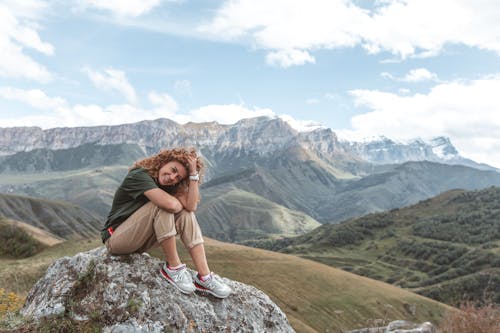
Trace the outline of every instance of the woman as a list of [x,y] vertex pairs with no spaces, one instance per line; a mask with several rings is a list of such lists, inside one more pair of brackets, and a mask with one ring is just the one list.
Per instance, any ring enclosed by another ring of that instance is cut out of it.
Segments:
[[[194,150],[189,151],[183,148],[162,151],[154,156],[135,162],[115,194],[111,210],[102,232],[103,240],[110,254],[119,254],[141,253],[159,243],[166,258],[166,262],[160,270],[161,275],[171,284],[184,293],[189,294],[199,289],[220,298],[225,298],[231,293],[231,289],[209,270],[206,258],[201,231],[194,214],[199,200],[199,190],[200,174],[203,170],[203,163]],[[175,235],[178,235],[189,252],[198,273],[192,278],[185,265],[181,263],[176,247]]]

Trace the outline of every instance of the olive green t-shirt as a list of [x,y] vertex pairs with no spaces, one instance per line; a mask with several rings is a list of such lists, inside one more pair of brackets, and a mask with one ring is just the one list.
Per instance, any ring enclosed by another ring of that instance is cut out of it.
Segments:
[[117,190],[114,197],[111,209],[104,227],[102,230],[104,231],[111,227],[115,229],[137,210],[150,200],[143,193],[151,189],[160,188],[168,192],[172,192],[172,189],[163,186],[159,186],[152,177],[148,174],[146,170],[142,168],[136,168],[131,170],[130,170]]

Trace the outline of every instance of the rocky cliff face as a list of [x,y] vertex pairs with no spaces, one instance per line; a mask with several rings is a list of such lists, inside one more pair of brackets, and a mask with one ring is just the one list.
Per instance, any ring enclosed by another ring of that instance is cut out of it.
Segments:
[[341,142],[330,129],[317,129],[313,131],[300,133],[291,128],[288,123],[278,118],[257,117],[242,120],[233,125],[221,125],[214,122],[200,124],[190,123],[181,125],[167,119],[160,119],[116,126],[105,126],[43,129],[32,127],[0,128],[0,155],[11,155],[17,152],[24,152],[40,149],[56,150],[74,148],[89,143],[101,145],[134,144],[142,148],[147,155],[162,148],[178,146],[194,146],[201,150],[207,157],[216,157],[220,160],[229,157],[252,158],[272,155],[277,151],[285,151],[298,147],[322,159],[344,161],[350,163],[368,162],[386,164],[425,160],[453,164],[465,164],[471,166],[471,162],[462,158],[447,138],[437,138],[428,143],[418,140],[405,144],[395,142],[386,138],[367,142]]
[[420,139],[416,139],[406,143],[394,141],[385,137],[380,138],[364,142],[342,142],[346,150],[363,160],[377,164],[397,164],[412,161],[428,161],[453,165],[464,165],[483,170],[496,170],[495,168],[482,164],[477,163],[461,156],[451,142],[449,138],[443,137],[437,137],[432,139],[427,142]]
[[49,316],[57,316],[77,322],[90,322],[103,328],[103,332],[288,332],[294,332],[282,311],[262,292],[253,287],[232,280],[222,279],[232,287],[233,292],[227,299],[221,299],[198,294],[184,295],[164,281],[159,272],[161,261],[146,254],[137,254],[122,256],[109,256],[104,246],[90,251],[81,253],[73,257],[64,257],[57,260],[49,267],[44,277],[37,282],[30,292],[21,313],[26,317],[38,322]]

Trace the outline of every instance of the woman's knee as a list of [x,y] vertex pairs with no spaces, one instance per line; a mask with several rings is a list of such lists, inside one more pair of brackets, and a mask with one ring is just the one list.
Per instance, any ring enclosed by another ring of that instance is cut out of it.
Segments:
[[183,209],[183,210],[175,214],[175,217],[176,221],[179,220],[191,223],[196,220],[196,218],[193,212]]
[[175,221],[174,214],[161,209],[158,209],[155,215],[153,224],[155,233],[158,236],[171,235],[175,235],[176,231]]
[[186,210],[182,210],[181,212],[175,214],[175,221],[177,228],[179,231],[179,233],[183,233],[184,231],[191,230],[197,228],[199,228],[196,217],[194,213]]

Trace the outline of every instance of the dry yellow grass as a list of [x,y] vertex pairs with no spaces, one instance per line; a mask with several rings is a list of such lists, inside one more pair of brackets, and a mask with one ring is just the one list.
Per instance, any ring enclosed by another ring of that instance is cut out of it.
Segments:
[[[390,285],[346,272],[319,263],[289,255],[220,242],[206,238],[206,250],[211,269],[219,275],[251,285],[265,292],[287,315],[290,322],[297,332],[335,332],[389,322],[396,319],[405,319],[417,322],[430,321],[436,323],[440,322],[444,312],[450,308],[445,305]],[[33,257],[19,260],[0,259],[0,286],[8,292],[14,292],[21,297],[25,296],[36,280],[42,276],[46,268],[54,259],[67,255],[71,255],[102,245],[98,239],[93,240],[65,242],[52,247]],[[188,255],[180,243],[178,246],[181,257],[189,266],[193,267]],[[162,257],[158,248],[150,252],[155,256]],[[417,311],[412,313],[413,305]]]
[[500,306],[496,304],[490,303],[480,306],[478,306],[472,302],[466,302],[460,306],[459,310],[451,311],[447,313],[444,320],[441,325],[440,329],[442,333],[496,333],[500,332]]

